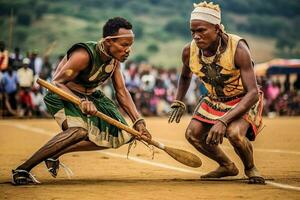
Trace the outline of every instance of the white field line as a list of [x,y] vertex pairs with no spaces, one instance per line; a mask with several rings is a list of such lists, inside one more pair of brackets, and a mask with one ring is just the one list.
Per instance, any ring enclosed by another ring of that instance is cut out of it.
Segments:
[[[177,171],[195,174],[199,174],[200,175],[204,173],[202,172],[201,172],[184,168],[172,166],[157,162],[149,161],[140,158],[129,156],[129,159],[133,161],[158,167],[169,169]],[[15,124],[9,123],[1,123],[1,125],[7,125],[15,127],[21,129],[45,135],[53,135],[53,133],[40,128],[31,127],[26,125]],[[289,184],[283,184],[271,181],[266,181],[266,183],[270,185],[278,188],[285,189],[300,191],[300,187],[288,185]],[[98,152],[100,153],[120,158],[127,158],[127,155],[121,154],[105,151]]]
[[[137,157],[129,156],[128,155],[128,159],[133,161],[141,163],[150,165],[167,169],[171,169],[175,171],[190,173],[200,175],[201,175],[205,173],[201,172],[194,170],[187,169],[185,168],[177,167],[170,165],[165,164],[157,162],[145,160]],[[104,151],[98,151],[98,153],[105,154],[114,157],[127,159],[127,155],[123,154],[121,154],[110,152],[106,150]]]
[[288,185],[289,184],[283,184],[271,181],[266,181],[266,184],[272,185],[272,186],[284,189],[286,189],[300,191],[300,187]]

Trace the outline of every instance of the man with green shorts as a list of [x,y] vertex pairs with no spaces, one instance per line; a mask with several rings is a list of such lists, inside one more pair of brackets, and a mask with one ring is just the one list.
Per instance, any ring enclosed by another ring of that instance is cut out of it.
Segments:
[[151,136],[146,128],[145,121],[141,118],[127,89],[126,88],[120,66],[120,62],[124,62],[130,54],[130,48],[134,41],[134,35],[132,30],[132,26],[125,18],[117,17],[108,20],[103,28],[103,39],[97,42],[78,43],[72,46],[58,66],[54,74],[52,83],[72,95],[81,99],[81,103],[79,107],[61,98],[54,93],[48,92],[44,99],[49,112],[61,127],[62,131],[56,135],[21,165],[12,171],[12,183],[16,185],[22,185],[38,182],[31,174],[30,170],[44,160],[49,172],[56,178],[60,163],[58,159],[63,154],[76,151],[82,151],[99,150],[109,148],[117,148],[133,140],[132,136],[114,126],[109,124],[93,115],[99,110],[103,113],[125,124],[127,123],[118,110],[116,105],[99,90],[96,88],[109,78],[111,78],[115,91],[117,100],[119,104],[133,122],[133,128],[150,139]]

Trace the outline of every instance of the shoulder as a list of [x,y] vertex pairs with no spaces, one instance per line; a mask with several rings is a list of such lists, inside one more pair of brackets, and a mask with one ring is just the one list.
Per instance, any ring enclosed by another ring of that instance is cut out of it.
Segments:
[[90,58],[93,56],[93,52],[92,52],[95,48],[97,44],[98,43],[91,41],[87,41],[89,42],[83,42],[77,43],[71,46],[71,47],[67,52],[67,58],[69,59],[70,56],[74,54],[74,52],[78,53],[78,51],[80,55],[80,51],[83,57],[84,55]]
[[235,57],[241,57],[250,56],[250,51],[248,45],[244,39],[240,39],[237,45],[237,47]]
[[187,56],[191,55],[190,54],[190,51],[191,43],[186,43],[188,44],[184,44],[186,45],[184,46],[182,51],[182,55]]
[[242,40],[239,40],[235,54],[234,60],[237,67],[238,66],[240,68],[244,66],[250,66],[252,65],[251,54],[247,43],[244,39],[240,39]]
[[78,48],[68,54],[68,56],[66,62],[62,63],[60,63],[61,67],[65,68],[63,69],[67,69],[69,68],[76,72],[78,72],[86,68],[90,65],[91,61],[91,58],[88,52],[85,48]]
[[89,61],[90,59],[90,55],[86,49],[84,48],[78,47],[80,48],[77,48],[68,54],[68,61],[71,58],[77,60]]
[[234,48],[236,45],[236,51],[238,51],[237,53],[245,51],[245,50],[249,52],[249,46],[246,40],[242,37],[238,35],[229,33],[226,33],[227,37],[228,35],[229,41]]

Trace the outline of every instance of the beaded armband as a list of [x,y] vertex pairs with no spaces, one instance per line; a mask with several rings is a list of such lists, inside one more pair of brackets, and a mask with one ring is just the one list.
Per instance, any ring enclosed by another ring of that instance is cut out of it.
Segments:
[[184,102],[178,100],[174,100],[171,106],[172,108],[172,105],[179,105],[181,107],[185,109],[183,110],[186,110],[186,106]]
[[220,122],[227,128],[228,125],[227,122],[226,122],[220,118],[215,120]]
[[143,121],[144,124],[146,124],[145,121],[145,119],[140,117],[141,118],[136,119],[133,123],[132,127],[134,128],[139,122]]

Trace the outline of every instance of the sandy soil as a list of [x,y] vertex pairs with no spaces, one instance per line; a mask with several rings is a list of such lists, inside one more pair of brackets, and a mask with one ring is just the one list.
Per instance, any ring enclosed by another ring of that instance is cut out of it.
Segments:
[[25,200],[46,199],[122,199],[126,200],[143,199],[219,199],[227,200],[236,199],[300,199],[300,149],[299,140],[300,118],[285,118],[265,119],[266,126],[253,144],[255,149],[255,161],[262,174],[269,180],[267,185],[249,185],[246,180],[239,180],[244,177],[242,164],[227,141],[222,146],[239,168],[241,172],[237,177],[215,181],[200,181],[198,176],[216,168],[217,164],[197,152],[185,141],[184,134],[185,129],[189,122],[189,117],[184,117],[181,123],[172,125],[167,123],[167,118],[147,118],[147,124],[155,139],[169,146],[180,148],[196,153],[203,160],[203,165],[196,169],[187,167],[177,162],[160,150],[155,150],[155,155],[153,161],[151,151],[141,143],[131,150],[130,159],[126,159],[127,145],[115,150],[71,153],[61,157],[61,161],[72,169],[75,174],[70,180],[62,169],[56,179],[52,178],[42,163],[36,167],[32,171],[43,184],[15,187],[10,184],[11,176],[11,170],[24,161],[59,130],[54,120],[0,120],[0,199],[21,199]]

